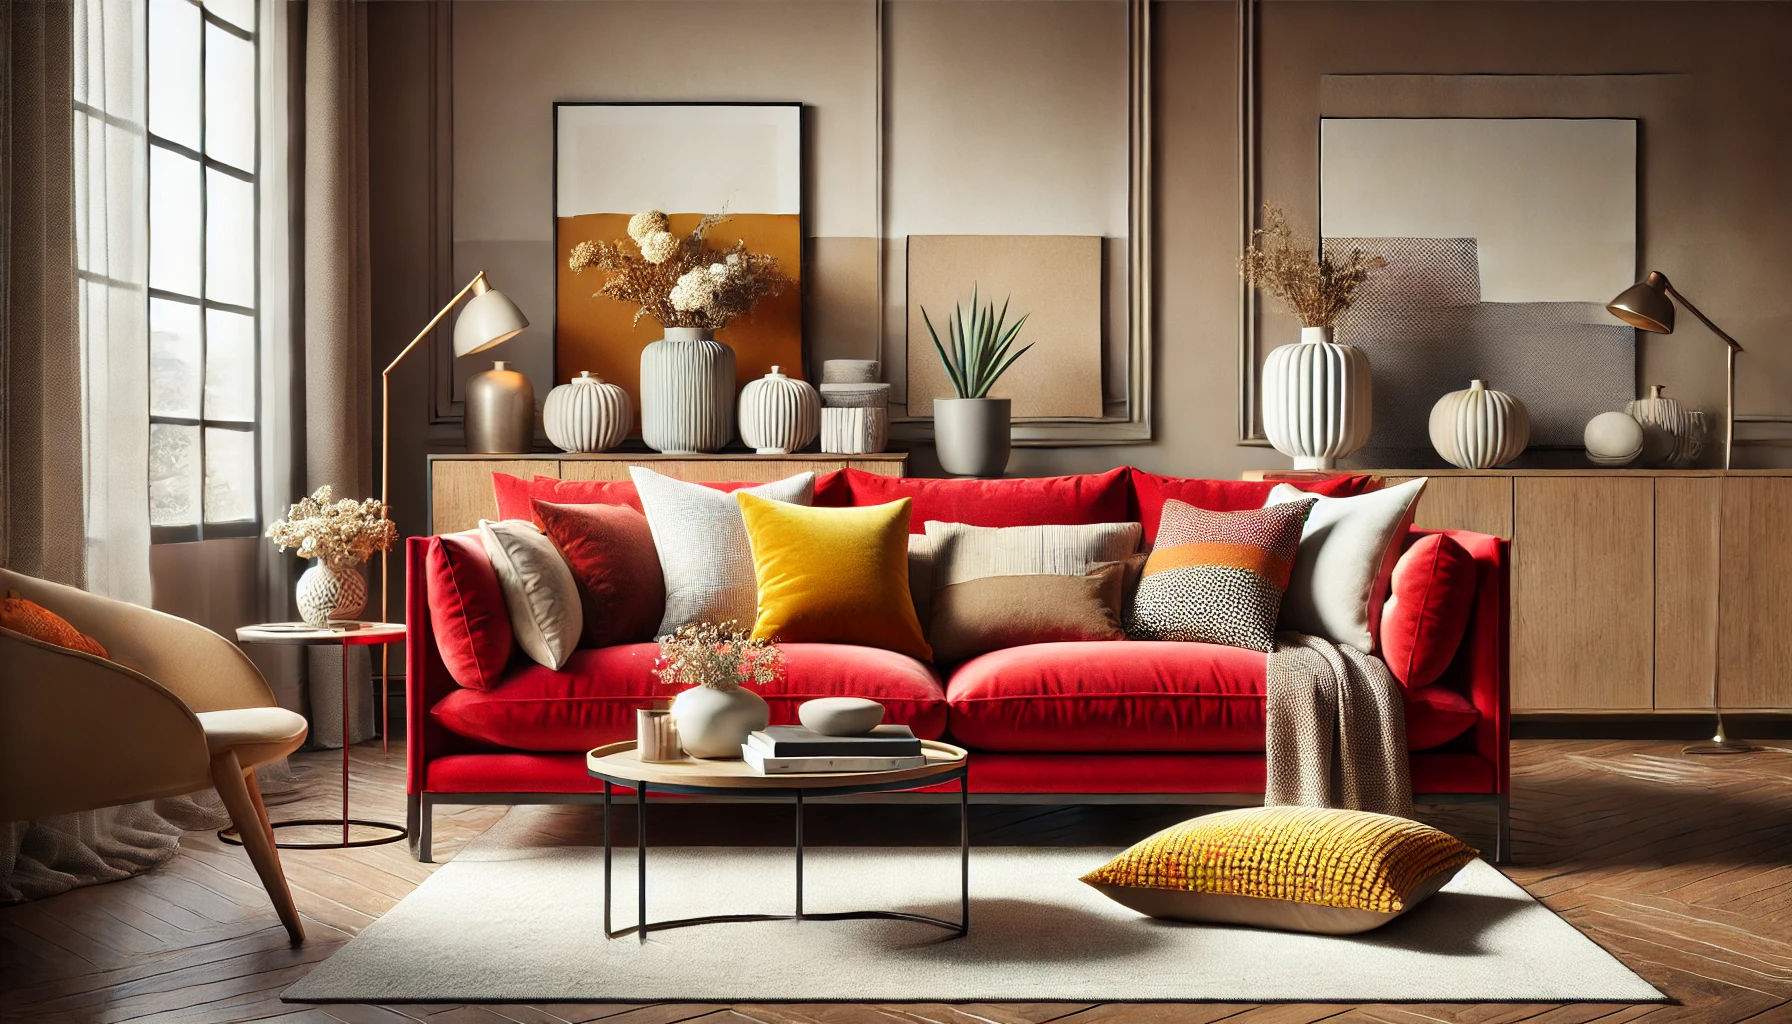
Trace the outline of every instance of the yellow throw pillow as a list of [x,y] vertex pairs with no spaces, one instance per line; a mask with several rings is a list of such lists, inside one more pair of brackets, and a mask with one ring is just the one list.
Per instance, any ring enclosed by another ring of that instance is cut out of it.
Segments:
[[927,661],[933,655],[919,624],[908,586],[910,499],[869,507],[824,508],[797,506],[742,492],[735,492],[750,538],[758,587],[758,608],[753,637],[786,642],[829,642],[881,647]]
[[1235,924],[1328,934],[1354,934],[1384,925],[1435,893],[1478,852],[1435,828],[1404,818],[1358,811],[1298,807],[1248,808],[1206,815],[1172,827],[1142,841],[1081,880],[1122,904],[1156,918]]

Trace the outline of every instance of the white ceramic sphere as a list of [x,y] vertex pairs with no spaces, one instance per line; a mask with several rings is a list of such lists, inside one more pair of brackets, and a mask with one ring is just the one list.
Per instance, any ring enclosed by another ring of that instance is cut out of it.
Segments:
[[1588,460],[1602,466],[1622,466],[1633,462],[1642,452],[1644,445],[1644,431],[1642,425],[1628,413],[1614,411],[1599,414],[1589,421],[1582,435]]
[[582,371],[580,376],[551,390],[545,400],[543,410],[544,429],[552,443],[569,453],[593,453],[610,451],[625,439],[633,424],[634,413],[632,400],[624,389],[587,371]]
[[853,697],[829,697],[810,700],[799,706],[798,717],[803,726],[813,732],[829,736],[855,736],[867,734],[882,722],[885,714],[884,706],[870,699]]
[[1337,459],[1354,453],[1367,442],[1371,430],[1372,384],[1368,355],[1354,346],[1331,343],[1331,327],[1302,327],[1302,342],[1282,346],[1270,352],[1263,369],[1262,406],[1265,435],[1275,449],[1292,458],[1296,469],[1334,469]]
[[1476,379],[1467,389],[1446,394],[1433,407],[1429,422],[1429,434],[1435,450],[1449,463],[1463,469],[1489,469],[1509,463],[1525,450],[1531,432],[1528,412],[1523,403],[1507,393],[1486,388],[1483,381]]

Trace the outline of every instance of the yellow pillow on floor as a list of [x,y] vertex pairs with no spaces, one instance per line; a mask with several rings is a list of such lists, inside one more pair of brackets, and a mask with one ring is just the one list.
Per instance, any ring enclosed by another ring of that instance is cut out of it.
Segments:
[[762,498],[742,491],[736,493],[750,539],[758,588],[758,608],[753,637],[786,642],[823,642],[857,644],[887,649],[928,661],[933,654],[922,633],[908,588],[908,544],[911,501],[906,498],[880,506],[836,508],[804,507]]
[[1444,832],[1410,819],[1358,811],[1299,807],[1247,808],[1207,815],[1170,827],[1142,841],[1081,880],[1122,904],[1153,917],[1234,924],[1330,934],[1351,934],[1380,927],[1430,897],[1478,853]]

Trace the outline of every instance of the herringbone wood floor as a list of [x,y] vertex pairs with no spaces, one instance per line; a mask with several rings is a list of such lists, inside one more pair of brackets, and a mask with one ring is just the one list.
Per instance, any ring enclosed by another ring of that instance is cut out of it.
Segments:
[[[275,1018],[286,1024],[507,1024],[602,1021],[612,1024],[938,1024],[1305,1024],[1323,1020],[1344,1024],[1574,1024],[1792,1022],[1792,750],[1704,760],[1683,759],[1674,745],[1637,742],[1537,741],[1514,745],[1516,857],[1510,875],[1675,1000],[1672,1005],[1239,1005],[1233,1004],[803,1005],[294,1006],[280,1002],[277,993],[398,901],[435,868],[412,861],[401,844],[352,851],[286,852],[283,860],[311,935],[304,947],[290,948],[244,855],[204,832],[187,835],[181,856],[147,875],[0,911],[0,1018],[10,1021],[202,1024]],[[1159,808],[976,808],[977,843],[1126,843],[1189,812]],[[353,749],[355,816],[403,820],[403,750],[382,755],[377,744]],[[437,857],[443,861],[503,813],[500,808],[445,808],[437,813]],[[863,808],[816,808],[811,811],[815,841],[868,841]],[[302,802],[274,808],[275,818],[330,815],[335,753],[302,755],[325,780]],[[1491,843],[1485,807],[1425,815],[1475,843]],[[696,819],[675,821],[655,836],[665,843],[698,839]],[[764,808],[736,807],[724,832],[737,837]],[[589,808],[565,808],[568,835],[589,834]],[[786,821],[762,823],[766,842],[785,842]],[[932,809],[884,807],[874,813],[924,816]]]

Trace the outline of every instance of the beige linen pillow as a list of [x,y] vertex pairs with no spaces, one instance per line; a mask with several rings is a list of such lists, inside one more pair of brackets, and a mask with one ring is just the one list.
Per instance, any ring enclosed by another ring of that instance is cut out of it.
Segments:
[[1306,520],[1290,580],[1281,604],[1279,628],[1314,635],[1372,654],[1393,570],[1427,479],[1421,478],[1375,492],[1347,497],[1316,496],[1282,483],[1270,491],[1265,507],[1318,497]]
[[988,576],[940,588],[933,595],[933,627],[929,638],[937,664],[952,664],[994,650],[1037,643],[1126,639],[1120,619],[1126,568],[1124,561],[1100,564],[1084,575],[1044,574]]
[[564,666],[581,638],[583,613],[578,586],[566,562],[547,535],[532,523],[516,520],[493,522],[481,519],[478,527],[482,544],[496,574],[516,640],[528,656],[538,664],[557,670]]

